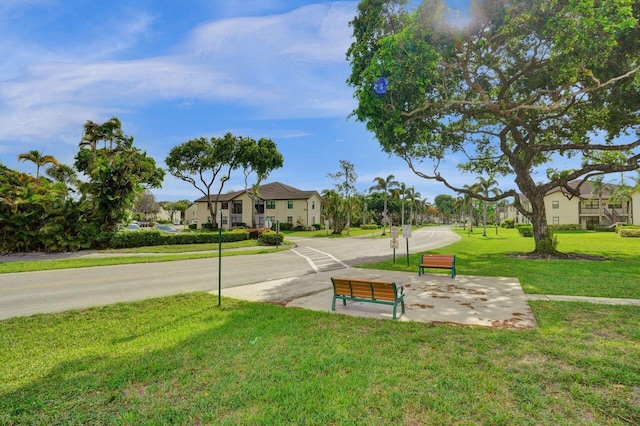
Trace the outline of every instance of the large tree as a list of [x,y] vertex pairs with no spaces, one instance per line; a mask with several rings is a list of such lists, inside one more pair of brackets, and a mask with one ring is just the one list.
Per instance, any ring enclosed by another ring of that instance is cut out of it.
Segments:
[[[458,166],[462,171],[482,175],[514,175],[515,187],[505,189],[496,197],[473,196],[491,201],[512,197],[518,210],[534,224],[535,254],[559,255],[546,221],[544,197],[549,190],[559,187],[569,196],[577,196],[579,189],[567,183],[578,180],[580,184],[598,175],[633,170],[639,168],[640,96],[640,2],[630,0],[586,1],[570,0],[479,0],[472,3],[472,18],[465,26],[448,20],[452,15],[442,0],[426,0],[411,9],[406,0],[363,0],[352,23],[355,40],[348,52],[353,71],[348,81],[355,89],[358,105],[353,114],[374,133],[385,151],[402,157],[418,176],[439,181],[455,191],[472,195],[469,191],[454,185],[450,177],[441,175],[439,166],[445,158],[467,158]],[[563,170],[556,169],[562,157],[571,159],[574,165]],[[530,210],[521,204],[518,191],[530,201]]]
[[[151,187],[160,187],[164,176],[164,170],[156,166],[155,160],[133,145],[134,137],[123,134],[120,121],[115,117],[100,125],[89,120],[85,125],[83,137],[79,145],[80,149],[76,157],[75,168],[86,175],[86,181],[80,185],[80,191],[90,200],[92,213],[89,222],[93,223],[102,231],[113,231],[126,220],[133,206],[136,195]],[[98,148],[100,142],[104,142],[104,147]]]
[[[190,140],[172,148],[165,160],[170,174],[193,185],[197,189],[206,197],[211,218],[213,223],[217,223],[217,202],[225,184],[230,178],[233,170],[242,168],[245,174],[245,182],[248,187],[248,176],[252,173],[257,177],[252,186],[251,196],[256,197],[256,189],[260,183],[264,179],[274,170],[282,166],[283,162],[283,157],[278,151],[274,142],[269,139],[262,138],[257,142],[251,138],[235,136],[227,132],[223,137],[199,138]],[[216,182],[216,178],[218,184],[215,199],[212,198],[212,188]]]

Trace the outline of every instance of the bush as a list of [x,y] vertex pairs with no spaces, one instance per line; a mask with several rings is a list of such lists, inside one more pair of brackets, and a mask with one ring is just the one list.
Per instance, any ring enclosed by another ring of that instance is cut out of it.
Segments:
[[254,228],[250,229],[246,229],[242,231],[248,233],[248,239],[258,240],[261,234],[267,232],[271,231],[270,230],[269,228]]
[[[174,234],[166,234],[155,230],[129,231],[116,232],[112,234],[108,242],[108,248],[131,248],[147,246],[189,244],[219,243],[219,233],[215,232],[182,233]],[[231,232],[222,232],[221,236],[222,242],[230,242],[243,241],[248,239],[248,233],[244,231],[238,232],[233,231]]]
[[318,231],[324,228],[323,227],[321,224],[317,223],[316,223],[312,225],[315,230]]
[[580,224],[557,224],[555,225],[549,225],[549,229],[553,231],[581,231],[583,230]]
[[599,232],[616,232],[616,227],[594,226],[594,231]]
[[628,238],[628,237],[635,238],[640,238],[640,229],[634,228],[627,229],[626,227],[620,229],[619,234],[621,237]]
[[517,228],[522,237],[533,237],[533,227],[534,226],[530,225],[519,224],[519,226],[517,226]]
[[360,228],[363,230],[376,230],[380,227],[376,224],[364,224],[363,226],[362,224]]
[[510,218],[507,218],[506,220],[505,218],[501,224],[501,227],[506,228],[514,228],[515,224],[514,223],[514,219]]
[[615,228],[618,233],[623,229],[640,229],[640,225],[616,225],[616,227]]
[[189,224],[188,227],[188,228],[193,230],[197,229],[197,224],[195,223],[191,223],[193,224]]
[[280,222],[279,227],[281,231],[292,231],[293,229],[293,223],[285,222]]
[[261,244],[266,245],[273,245],[282,244],[284,237],[282,234],[277,234],[276,232],[270,231],[268,232],[264,232],[259,236],[258,240]]
[[217,230],[217,224],[212,223],[208,222],[210,223],[203,223],[201,227],[204,230],[212,231],[213,230]]

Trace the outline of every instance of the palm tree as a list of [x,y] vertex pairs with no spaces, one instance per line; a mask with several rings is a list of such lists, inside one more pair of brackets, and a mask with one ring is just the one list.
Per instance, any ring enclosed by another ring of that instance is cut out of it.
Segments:
[[596,196],[597,194],[598,200],[598,225],[602,224],[602,211],[603,213],[602,204],[602,197],[604,191],[611,191],[612,187],[610,184],[603,182],[604,177],[601,175],[589,181],[592,187],[592,191],[591,196]]
[[497,196],[498,189],[493,187],[497,183],[496,179],[492,176],[490,176],[486,179],[481,176],[478,179],[478,192],[485,198],[483,201],[483,236],[487,236],[486,232],[487,218],[487,202],[486,198],[488,198],[490,192]]
[[401,201],[401,226],[404,226],[405,214],[405,208],[406,200],[408,197],[408,192],[409,188],[407,188],[405,183],[399,183],[397,188],[391,190],[392,197],[397,200]]
[[374,180],[375,185],[370,188],[368,192],[381,191],[383,194],[384,205],[383,212],[383,231],[382,236],[386,235],[386,225],[388,221],[388,217],[387,202],[388,196],[391,189],[398,185],[394,175],[390,175],[386,178],[376,177]]
[[410,207],[410,215],[409,217],[410,225],[413,225],[414,217],[414,212],[413,210],[415,205],[417,207],[420,200],[421,195],[420,193],[415,191],[415,187],[411,186],[413,187],[408,188],[407,191],[407,197],[410,203],[409,205]]
[[31,150],[30,152],[24,153],[18,155],[18,161],[30,161],[34,163],[37,167],[36,174],[36,178],[39,178],[39,172],[40,168],[46,164],[58,165],[58,161],[53,156],[49,155],[44,155],[41,151],[35,150]]

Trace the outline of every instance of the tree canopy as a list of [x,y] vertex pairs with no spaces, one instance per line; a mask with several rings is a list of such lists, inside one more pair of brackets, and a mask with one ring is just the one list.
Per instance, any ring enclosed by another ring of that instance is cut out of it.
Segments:
[[[222,137],[213,137],[209,139],[203,137],[190,140],[172,148],[165,160],[170,174],[182,180],[190,183],[206,197],[212,222],[216,224],[217,212],[217,202],[225,184],[230,179],[232,171],[242,167],[245,174],[245,182],[248,186],[248,176],[253,172],[256,176],[256,182],[254,188],[274,170],[282,166],[283,162],[283,157],[278,151],[275,143],[269,139],[263,138],[256,142],[253,138],[235,136],[229,132]],[[212,188],[216,183],[216,179],[218,184],[215,199],[212,198]]]
[[[442,0],[426,0],[411,9],[406,0],[363,0],[352,24],[355,40],[347,53],[353,69],[348,83],[354,87],[358,105],[353,115],[375,133],[384,151],[402,157],[418,176],[439,181],[453,190],[491,201],[512,197],[517,208],[533,223],[537,254],[558,254],[545,219],[544,194],[560,186],[568,196],[577,196],[579,190],[567,184],[572,181],[584,182],[598,175],[637,169],[640,156],[640,24],[640,3],[632,0],[587,1],[569,0],[479,0],[472,3],[472,19],[465,25],[456,24]],[[489,177],[513,175],[515,184],[493,197],[472,194],[441,174],[441,164],[447,158],[464,158],[457,166],[462,171]],[[530,200],[530,211],[519,202],[518,191]],[[575,165],[559,170],[557,163],[567,158]]]

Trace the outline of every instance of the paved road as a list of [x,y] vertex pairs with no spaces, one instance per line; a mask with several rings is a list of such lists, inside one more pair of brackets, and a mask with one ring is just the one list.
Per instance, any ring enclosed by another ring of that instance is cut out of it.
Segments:
[[[0,320],[12,317],[82,308],[131,301],[195,291],[208,291],[218,289],[218,258],[160,263],[141,264],[10,274],[0,274]],[[386,258],[392,255],[388,239],[360,237],[337,239],[305,239],[287,237],[298,245],[292,250],[270,254],[222,257],[222,289],[226,288],[326,271]],[[456,234],[444,227],[415,230],[409,242],[409,252],[422,251],[450,244],[459,238]],[[400,247],[396,252],[397,261],[403,261],[406,251],[405,239],[400,238]]]

